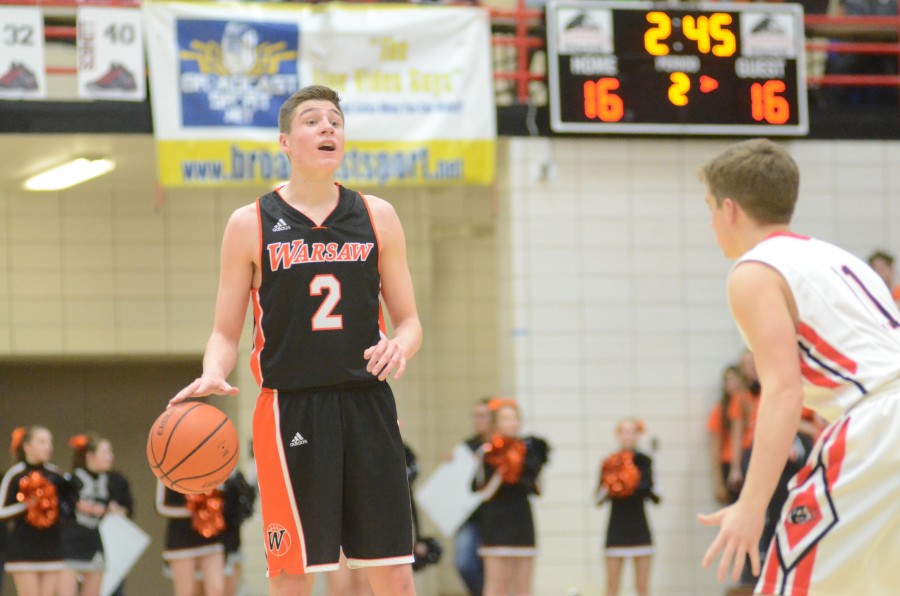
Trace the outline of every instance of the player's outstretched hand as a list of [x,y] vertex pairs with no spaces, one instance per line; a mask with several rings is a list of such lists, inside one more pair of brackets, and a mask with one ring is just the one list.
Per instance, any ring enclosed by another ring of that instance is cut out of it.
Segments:
[[750,556],[752,574],[757,577],[760,572],[759,542],[764,522],[764,515],[755,513],[744,506],[739,499],[739,501],[712,514],[698,514],[698,520],[705,525],[720,527],[719,533],[703,557],[702,566],[707,569],[721,551],[721,556],[718,568],[717,578],[720,582],[724,580],[730,567],[732,567],[732,581],[736,581],[740,578],[747,556]]
[[368,362],[366,370],[383,382],[394,370],[393,378],[398,381],[404,374],[406,367],[406,358],[403,349],[396,341],[385,338],[382,338],[377,344],[365,350],[364,357]]
[[205,397],[211,395],[228,395],[233,396],[238,394],[239,389],[230,385],[225,379],[219,378],[209,378],[201,377],[196,379],[190,384],[177,393],[168,403],[167,408],[172,407],[186,400],[196,398]]

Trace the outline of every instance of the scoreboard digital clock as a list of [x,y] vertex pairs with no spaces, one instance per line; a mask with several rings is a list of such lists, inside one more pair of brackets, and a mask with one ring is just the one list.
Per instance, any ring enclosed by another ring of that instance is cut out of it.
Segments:
[[550,0],[547,6],[547,26],[551,127],[556,132],[740,135],[805,135],[809,131],[805,77],[803,11],[798,4],[695,4],[680,6],[653,3],[568,0]]

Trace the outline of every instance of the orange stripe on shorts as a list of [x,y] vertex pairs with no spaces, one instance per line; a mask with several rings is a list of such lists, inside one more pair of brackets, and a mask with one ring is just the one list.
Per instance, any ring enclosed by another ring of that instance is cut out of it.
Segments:
[[305,538],[284,456],[280,425],[277,391],[264,389],[258,399],[253,418],[253,437],[254,453],[257,465],[268,572],[269,577],[277,576],[283,572],[294,574],[305,573],[306,567]]

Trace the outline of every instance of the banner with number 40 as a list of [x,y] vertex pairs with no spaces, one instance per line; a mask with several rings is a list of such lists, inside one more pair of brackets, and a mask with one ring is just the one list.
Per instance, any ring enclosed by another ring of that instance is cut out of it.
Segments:
[[77,14],[77,64],[79,97],[106,100],[143,101],[146,96],[146,85],[140,11],[136,9],[124,8],[80,7]]

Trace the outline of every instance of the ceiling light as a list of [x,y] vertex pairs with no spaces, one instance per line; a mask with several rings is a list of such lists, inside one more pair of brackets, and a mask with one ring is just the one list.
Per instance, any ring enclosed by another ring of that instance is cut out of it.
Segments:
[[106,158],[96,159],[79,158],[39,173],[27,179],[23,184],[24,190],[39,191],[52,191],[64,189],[111,172],[115,167],[115,161]]

